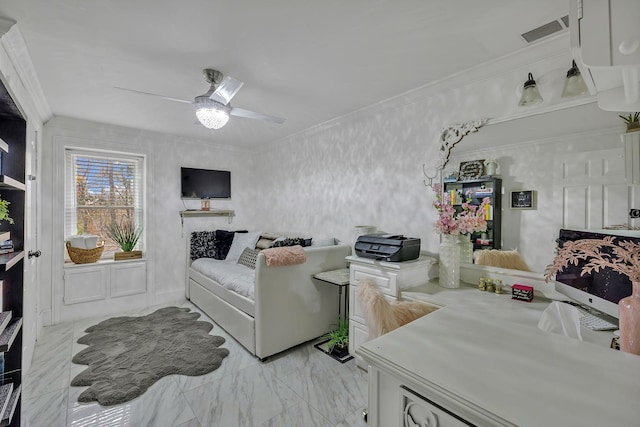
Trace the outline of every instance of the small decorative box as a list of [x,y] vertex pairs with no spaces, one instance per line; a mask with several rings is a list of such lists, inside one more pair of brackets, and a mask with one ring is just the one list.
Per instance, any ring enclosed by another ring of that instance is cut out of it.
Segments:
[[531,302],[533,299],[533,293],[534,288],[530,286],[518,284],[514,284],[512,287],[512,299],[522,300],[524,301]]

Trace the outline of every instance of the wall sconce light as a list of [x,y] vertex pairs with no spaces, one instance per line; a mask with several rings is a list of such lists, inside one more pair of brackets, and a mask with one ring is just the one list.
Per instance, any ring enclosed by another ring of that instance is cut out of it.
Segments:
[[564,84],[564,88],[561,97],[568,97],[577,96],[586,93],[588,90],[580,71],[577,66],[575,60],[572,63],[572,67],[568,70]]
[[525,106],[537,104],[542,102],[543,100],[542,96],[541,96],[534,79],[532,73],[528,73],[528,80],[524,83],[523,92],[521,98],[519,102],[519,106]]

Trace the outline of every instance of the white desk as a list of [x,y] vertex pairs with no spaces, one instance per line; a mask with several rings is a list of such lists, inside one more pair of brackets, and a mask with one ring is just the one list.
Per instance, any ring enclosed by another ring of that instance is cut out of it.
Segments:
[[608,348],[611,333],[582,330],[586,342],[543,331],[537,328],[537,322],[546,305],[542,300],[531,303],[511,300],[509,295],[490,294],[468,287],[455,290],[443,289],[431,283],[413,292],[403,292],[403,298],[420,299],[446,306],[410,324],[362,345],[356,352],[369,366],[370,393],[368,413],[370,426],[402,425],[402,414],[409,405],[419,405],[419,414],[432,414],[440,420],[439,426],[463,425],[459,418],[476,425],[559,426],[640,426],[640,357]]

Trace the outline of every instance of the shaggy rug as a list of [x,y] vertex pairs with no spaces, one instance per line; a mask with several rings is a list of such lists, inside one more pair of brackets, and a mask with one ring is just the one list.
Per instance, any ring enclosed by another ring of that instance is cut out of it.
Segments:
[[106,320],[85,330],[88,334],[78,339],[78,343],[90,346],[73,356],[72,363],[90,365],[72,380],[71,386],[90,386],[78,398],[79,403],[96,401],[105,406],[120,404],[140,396],[155,382],[166,375],[177,374],[195,376],[206,374],[218,368],[229,353],[227,348],[217,348],[224,343],[226,339],[208,334],[214,326],[209,322],[197,321],[201,314],[191,312],[188,308],[169,307],[160,309],[149,315],[138,317],[117,317]]

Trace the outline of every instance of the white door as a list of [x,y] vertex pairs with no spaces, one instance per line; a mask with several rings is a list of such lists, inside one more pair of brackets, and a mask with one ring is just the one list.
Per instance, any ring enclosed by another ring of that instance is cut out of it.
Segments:
[[38,284],[39,268],[38,263],[39,253],[39,239],[38,230],[39,216],[37,198],[38,200],[38,183],[37,179],[38,161],[38,151],[41,135],[27,122],[27,133],[25,163],[25,182],[26,186],[25,203],[25,232],[24,249],[26,253],[24,265],[23,298],[23,356],[22,367],[24,376],[29,370],[38,333],[41,329],[41,319],[39,315],[39,297]]

